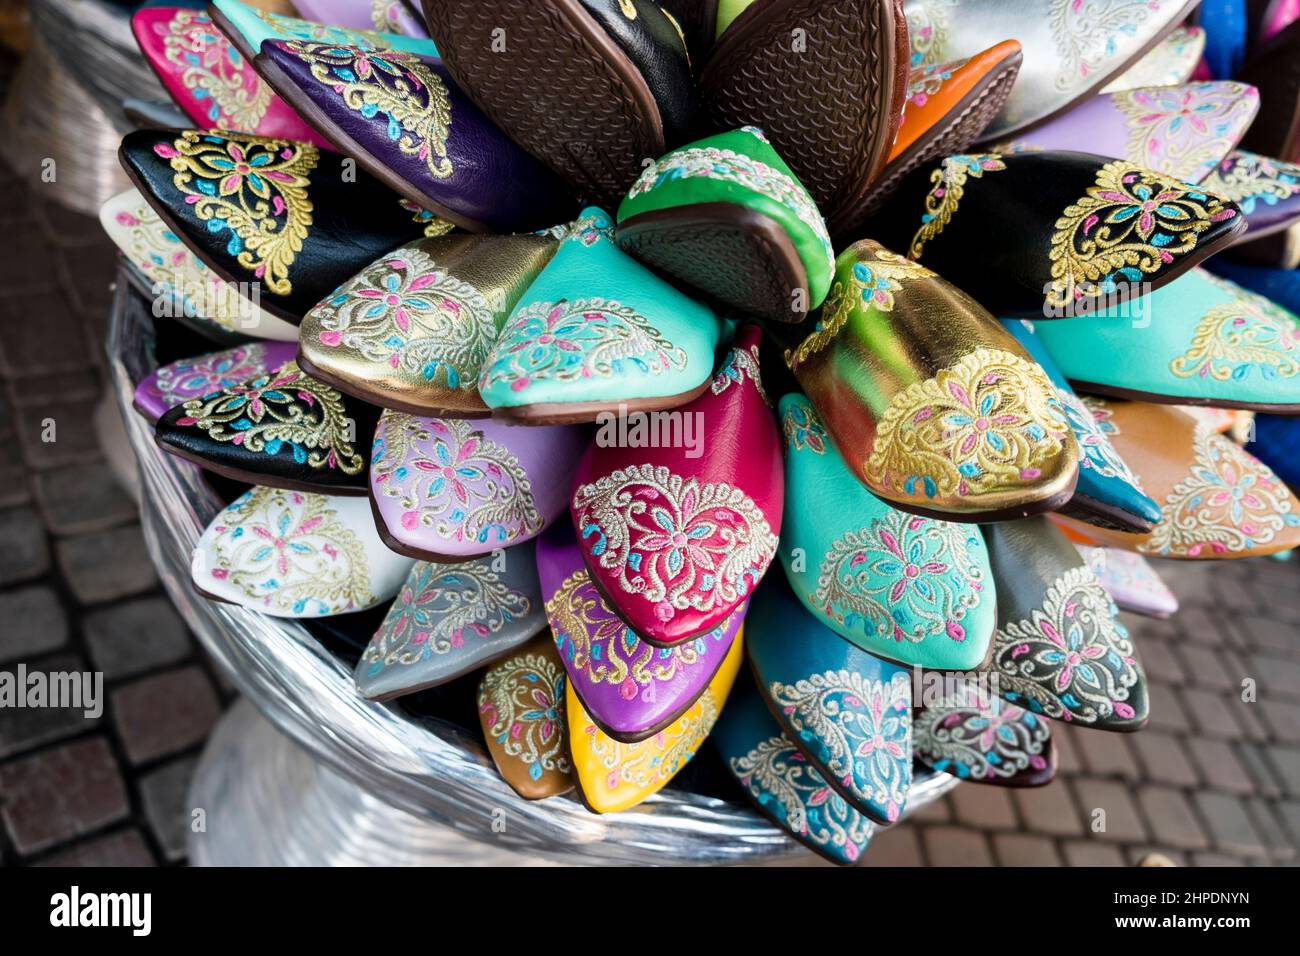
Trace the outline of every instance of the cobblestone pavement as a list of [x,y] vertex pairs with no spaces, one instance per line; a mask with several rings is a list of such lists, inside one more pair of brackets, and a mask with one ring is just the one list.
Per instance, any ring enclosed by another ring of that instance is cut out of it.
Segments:
[[[102,670],[108,702],[98,720],[62,710],[0,710],[0,859],[7,864],[172,864],[183,860],[187,813],[183,797],[198,749],[230,698],[162,593],[149,563],[132,501],[117,485],[99,450],[92,416],[105,380],[102,350],[113,256],[95,221],[63,211],[24,189],[0,166],[0,232],[21,237],[0,260],[0,649],[0,670],[23,664],[46,671]],[[1133,736],[1053,726],[1061,753],[1061,777],[1049,787],[1021,792],[966,784],[910,821],[879,833],[866,864],[1128,865],[1154,848],[1190,866],[1294,864],[1300,841],[1300,562],[1252,561],[1158,566],[1185,606],[1170,623],[1127,616],[1152,683],[1151,726]],[[41,441],[44,420],[57,422],[57,442]],[[1245,678],[1257,683],[1257,701],[1241,700]],[[1092,828],[1097,809],[1105,810],[1105,830]]]

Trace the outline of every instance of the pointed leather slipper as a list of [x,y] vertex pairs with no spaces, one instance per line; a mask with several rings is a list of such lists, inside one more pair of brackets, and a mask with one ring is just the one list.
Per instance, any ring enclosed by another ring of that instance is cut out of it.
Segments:
[[875,830],[869,819],[845,801],[799,747],[784,734],[751,681],[744,678],[711,737],[732,775],[761,812],[799,842],[831,862],[850,866],[860,860]]
[[1120,75],[1101,89],[1102,94],[1147,87],[1176,86],[1189,82],[1196,70],[1206,46],[1206,33],[1202,27],[1184,25],[1174,29]]
[[1246,222],[1236,205],[1198,188],[1128,162],[1081,153],[1044,151],[1002,155],[994,153],[949,156],[910,175],[869,224],[875,239],[938,272],[997,315],[1037,319],[1065,317],[1092,312],[1125,293],[1133,298],[1166,283],[1236,239]]
[[388,613],[365,650],[353,675],[359,694],[371,700],[387,700],[446,683],[526,643],[546,627],[531,545],[460,564],[408,563],[409,570]]
[[1040,323],[1032,328],[1026,320],[1005,320],[1004,326],[1046,373],[1056,390],[1056,397],[1067,419],[1079,450],[1079,476],[1074,496],[1057,510],[1087,523],[1138,533],[1149,532],[1162,517],[1158,504],[1143,492],[1135,475],[1114,449],[1102,424],[1098,422],[1075,393],[1036,333],[1036,328],[1059,323]]
[[1176,597],[1144,557],[1135,553],[1114,548],[1088,546],[1076,542],[1076,547],[1107,592],[1121,610],[1159,619],[1168,618],[1178,611],[1179,603]]
[[460,561],[533,539],[566,510],[569,489],[579,458],[591,439],[587,430],[576,426],[516,427],[493,421],[478,422],[420,417],[385,409],[376,427],[369,472],[369,489],[381,537],[395,551],[427,561]]
[[795,594],[818,620],[853,645],[900,664],[937,669],[969,670],[985,660],[994,627],[995,600],[985,547],[976,527],[899,512],[867,491],[851,474],[829,439],[819,416],[805,397],[786,395],[780,405],[786,444],[785,462],[787,495],[779,555]]
[[706,689],[684,714],[658,733],[637,743],[621,743],[606,734],[591,718],[571,681],[566,681],[566,710],[569,750],[582,802],[594,813],[611,813],[632,808],[660,790],[691,760],[713,728],[726,702],[743,660],[743,640],[738,635]]
[[1195,269],[1139,300],[1083,317],[1036,324],[1036,335],[1074,386],[1083,392],[1156,402],[1300,413],[1300,321],[1270,301],[1202,269]]
[[515,304],[553,255],[558,244],[552,235],[488,236],[455,235],[422,239],[386,254],[348,280],[307,314],[300,327],[299,363],[306,371],[347,393],[384,407],[419,415],[477,418],[491,413],[478,394],[478,380],[484,361]]
[[256,486],[218,513],[199,538],[192,555],[191,576],[196,589],[210,598],[239,605],[274,617],[305,618],[345,614],[370,608],[392,599],[414,562],[389,551],[376,535],[365,501]]
[[440,59],[399,51],[387,51],[312,42],[271,40],[264,43],[253,63],[266,82],[325,137],[377,179],[412,202],[461,227],[474,232],[515,232],[546,227],[573,217],[577,205],[565,183],[492,124],[451,81]]
[[155,426],[155,440],[163,450],[228,478],[272,487],[337,495],[364,495],[368,488],[365,451],[371,444],[379,410],[345,396],[302,372],[292,360],[274,370],[184,402],[165,413]]
[[412,37],[427,37],[427,30],[421,20],[408,6],[405,0],[296,0],[293,7],[304,17],[311,21],[354,29],[381,31]]
[[1052,743],[1050,724],[1040,716],[995,697],[982,706],[928,707],[918,711],[913,721],[913,751],[918,762],[936,771],[947,773],[969,782],[1012,787],[1034,787],[1046,785],[1054,779],[1057,768],[1057,753]]
[[905,808],[911,785],[912,745],[912,693],[910,672],[857,649],[809,615],[778,577],[759,588],[754,600],[755,614],[747,630],[747,651],[760,692],[787,736],[796,741],[819,772],[850,805],[880,824],[896,823]]
[[1275,553],[1300,546],[1300,504],[1273,471],[1228,439],[1173,406],[1089,398],[1084,403],[1106,427],[1114,445],[1162,509],[1163,519],[1148,535],[1132,535],[1089,526],[1085,531],[1091,540],[1154,557],[1197,559],[1251,557]]
[[591,581],[571,526],[561,521],[537,540],[537,561],[548,621],[563,665],[589,715],[605,734],[622,743],[635,743],[651,737],[679,719],[701,696],[719,669],[733,643],[741,640],[744,603],[710,633],[666,650],[644,642],[611,610]]
[[380,255],[420,236],[423,229],[401,205],[398,196],[364,173],[345,175],[344,158],[303,143],[239,135],[221,135],[193,130],[138,130],[125,135],[118,155],[130,179],[171,230],[220,278],[255,291],[263,308],[296,326],[310,308]]
[[1274,234],[1292,227],[1300,220],[1300,165],[1269,158],[1243,150],[1234,150],[1201,183],[1203,188],[1237,204],[1247,219],[1247,229],[1229,255],[1239,254],[1242,243]]
[[[707,115],[717,129],[755,126],[762,129],[825,214],[833,234],[839,231],[838,218],[855,210],[884,165],[898,127],[907,88],[907,31],[900,0],[754,0],[724,29],[701,73],[701,95]],[[792,37],[806,37],[805,45],[791,52]]]
[[668,154],[646,168],[618,207],[618,246],[645,263],[699,291],[715,302],[771,321],[799,322],[826,297],[834,267],[834,253],[820,210],[759,129],[743,128],[710,137]]
[[521,297],[488,356],[479,379],[480,395],[496,416],[541,423],[592,422],[602,413],[651,412],[683,405],[707,389],[722,326],[710,308],[686,296],[619,249],[611,239],[612,221],[602,210],[590,208],[572,225],[552,260]]
[[479,683],[477,703],[481,725],[489,753],[500,774],[509,786],[524,799],[535,800],[560,795],[573,789],[572,769],[566,751],[567,725],[565,717],[565,672],[550,636],[543,634],[487,668]]
[[1142,729],[1148,718],[1147,682],[1128,631],[1120,621],[1117,607],[1075,548],[1045,517],[984,526],[998,597],[998,628],[989,670],[997,680],[997,693],[1010,703],[1048,717],[1102,730],[1131,731]]
[[725,363],[703,396],[680,409],[681,421],[694,429],[695,442],[683,427],[677,440],[670,433],[641,437],[633,429],[645,420],[619,419],[604,422],[575,475],[570,512],[591,577],[613,608],[645,641],[671,646],[713,630],[738,608],[765,573],[776,552],[780,532],[783,491],[779,432],[759,376],[757,326],[743,326]]
[[133,398],[134,408],[154,423],[173,407],[223,389],[237,386],[248,380],[274,371],[293,358],[295,348],[291,343],[273,342],[253,342],[195,358],[183,359],[161,367],[150,373],[137,384]]
[[438,56],[437,46],[426,36],[408,36],[392,32],[350,28],[344,25],[334,25],[266,11],[237,0],[214,0],[207,12],[214,24],[235,46],[247,61],[254,60],[266,40],[295,40],[336,44],[380,50],[400,50],[426,56]]
[[1001,516],[1021,516],[1059,507],[1073,495],[1078,469],[1078,451],[1050,380],[1010,335],[974,300],[927,269],[890,252],[872,240],[862,240],[839,254],[835,285],[810,335],[784,356],[855,476],[878,496],[902,510],[954,520],[985,521]]

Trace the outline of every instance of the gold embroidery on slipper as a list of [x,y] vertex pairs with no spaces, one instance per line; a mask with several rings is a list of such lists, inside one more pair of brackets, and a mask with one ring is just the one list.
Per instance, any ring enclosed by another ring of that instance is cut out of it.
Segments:
[[941,233],[951,220],[964,194],[964,187],[969,177],[982,178],[986,172],[1004,171],[1006,166],[999,154],[968,154],[947,156],[929,177],[932,187],[924,200],[925,210],[922,221],[910,244],[908,254],[913,259],[919,259],[927,242]]
[[196,11],[180,8],[166,25],[163,39],[166,60],[180,69],[181,83],[198,96],[198,91],[205,93],[213,106],[208,115],[209,124],[214,127],[253,132],[264,117],[273,97],[273,91],[246,63],[224,38],[214,39],[211,20]]
[[1230,287],[1225,290],[1234,293],[1234,300],[1212,307],[1198,321],[1190,344],[1185,352],[1171,361],[1169,370],[1179,378],[1210,378],[1216,381],[1245,380],[1255,368],[1263,379],[1290,378],[1300,372],[1300,331],[1294,319],[1265,299]]

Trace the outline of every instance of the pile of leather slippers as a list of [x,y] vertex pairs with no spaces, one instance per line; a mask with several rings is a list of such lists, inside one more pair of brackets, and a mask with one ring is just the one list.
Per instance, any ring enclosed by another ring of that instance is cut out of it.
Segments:
[[1295,4],[1226,3],[1250,23],[1235,47],[1188,3],[1141,0],[539,0],[503,6],[471,0],[295,0],[300,19],[230,0],[203,9],[146,5],[133,16],[139,46],[190,127],[134,129],[119,154],[135,188],[104,205],[102,218],[128,273],[211,346],[148,374],[134,396],[161,448],[239,489],[199,538],[191,564],[197,593],[263,614],[363,628],[356,692],[376,702],[472,680],[486,747],[508,785],[530,800],[575,793],[593,813],[622,812],[654,796],[710,741],[744,793],[796,839],[838,863],[857,862],[875,831],[904,817],[915,768],[989,786],[1040,787],[1055,776],[1052,730],[1063,721],[1094,733],[1139,731],[1150,715],[1141,653],[1119,610],[1165,618],[1178,604],[1147,559],[1239,559],[1280,553],[1300,539],[1300,292],[1300,28]]

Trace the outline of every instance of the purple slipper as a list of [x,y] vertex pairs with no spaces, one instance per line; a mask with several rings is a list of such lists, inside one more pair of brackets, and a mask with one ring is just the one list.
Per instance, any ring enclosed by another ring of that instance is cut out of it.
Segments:
[[143,378],[136,387],[133,401],[135,408],[151,422],[155,422],[172,407],[221,389],[234,386],[276,369],[295,356],[295,344],[291,342],[268,342],[250,343],[194,358],[183,359],[161,367]]

